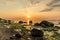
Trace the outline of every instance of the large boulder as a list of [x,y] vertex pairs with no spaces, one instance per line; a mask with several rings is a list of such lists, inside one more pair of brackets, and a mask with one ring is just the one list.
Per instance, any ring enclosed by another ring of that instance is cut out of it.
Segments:
[[22,22],[24,21],[19,21],[20,24],[24,23]]
[[15,40],[20,40],[21,36],[18,32],[15,36]]
[[39,23],[35,23],[34,26],[40,26],[40,24]]
[[53,27],[55,25],[51,22],[49,22],[44,20],[44,22],[43,20],[40,24],[40,26],[45,27]]
[[41,30],[36,29],[32,29],[31,32],[32,37],[43,37],[43,31]]

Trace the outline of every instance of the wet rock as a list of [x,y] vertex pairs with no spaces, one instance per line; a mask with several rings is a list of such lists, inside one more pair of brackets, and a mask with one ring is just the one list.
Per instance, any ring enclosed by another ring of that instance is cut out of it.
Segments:
[[34,37],[43,37],[43,31],[36,29],[32,29],[31,31],[31,35]]
[[43,20],[40,24],[40,26],[45,27],[53,27],[55,25],[51,22],[49,22],[44,20],[44,22]]
[[15,40],[20,40],[21,36],[18,32],[15,36]]
[[34,26],[40,26],[40,24],[39,23],[35,23]]
[[14,38],[12,37],[10,37],[10,40],[14,40]]
[[34,29],[32,29],[31,32],[32,40],[43,40],[43,38],[44,34],[42,30]]

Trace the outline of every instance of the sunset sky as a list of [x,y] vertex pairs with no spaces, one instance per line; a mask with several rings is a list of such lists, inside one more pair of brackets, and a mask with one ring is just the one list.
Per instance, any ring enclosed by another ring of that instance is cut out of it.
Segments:
[[30,16],[31,21],[32,20],[36,20],[34,21],[38,20],[36,21],[41,20],[60,20],[60,0],[0,0],[0,18],[2,18],[14,20],[26,20],[27,16]]

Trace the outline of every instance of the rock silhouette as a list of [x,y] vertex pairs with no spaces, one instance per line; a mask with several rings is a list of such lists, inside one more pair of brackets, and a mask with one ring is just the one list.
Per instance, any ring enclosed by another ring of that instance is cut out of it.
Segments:
[[21,36],[18,32],[15,36],[15,40],[20,40]]
[[53,23],[46,21],[42,21],[40,24],[40,26],[45,27],[53,27],[55,25]]
[[31,32],[32,40],[43,40],[43,38],[44,34],[42,30],[34,29],[32,29]]
[[34,37],[43,37],[43,31],[36,29],[32,29],[31,31],[31,35]]

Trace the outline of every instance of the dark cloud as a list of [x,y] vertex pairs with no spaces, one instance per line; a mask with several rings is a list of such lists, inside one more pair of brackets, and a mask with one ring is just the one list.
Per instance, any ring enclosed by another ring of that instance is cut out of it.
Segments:
[[51,6],[57,6],[58,4],[56,3],[59,3],[60,6],[60,0],[54,0],[50,3],[46,5]]
[[8,1],[16,1],[14,0],[5,0]]
[[4,0],[7,1],[12,2],[17,1],[21,1],[19,0]]
[[30,0],[31,4],[41,3],[40,2],[41,0]]
[[50,7],[51,8],[47,8],[39,12],[46,12],[51,11],[56,7],[60,7],[60,0],[53,0],[52,2],[47,4],[46,6]]
[[52,11],[53,8],[47,8],[45,9],[39,12],[45,12]]
[[60,5],[53,5],[55,6],[51,6],[54,7],[60,7]]

